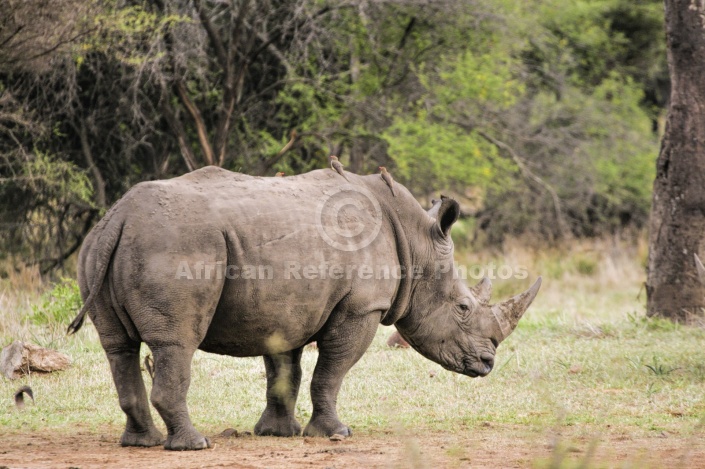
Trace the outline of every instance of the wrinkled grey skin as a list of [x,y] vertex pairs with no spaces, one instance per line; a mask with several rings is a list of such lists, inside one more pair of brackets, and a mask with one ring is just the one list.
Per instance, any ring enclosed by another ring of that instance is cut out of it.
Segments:
[[[315,209],[326,192],[348,183],[330,168],[287,178],[257,178],[208,167],[175,179],[138,184],[119,200],[88,235],[79,254],[78,277],[85,306],[68,330],[76,332],[88,311],[108,357],[121,406],[128,419],[121,443],[126,446],[155,446],[163,443],[167,450],[205,449],[210,443],[192,425],[186,404],[192,357],[196,349],[232,356],[264,356],[267,375],[267,405],[254,431],[260,435],[293,436],[302,431],[293,414],[301,376],[300,362],[303,346],[317,340],[319,355],[311,382],[312,416],[303,433],[311,436],[350,435],[352,431],[338,419],[335,402],[344,376],[370,345],[379,324],[394,325],[415,350],[446,368],[473,377],[486,375],[492,368],[496,347],[511,331],[538,291],[539,281],[529,291],[501,304],[489,306],[490,281],[483,281],[472,290],[452,277],[453,268],[437,276],[435,264],[452,261],[453,251],[450,230],[458,215],[458,203],[444,197],[427,213],[404,187],[397,183],[397,197],[393,197],[380,175],[360,176],[347,172],[351,185],[366,188],[378,199],[383,216],[380,232],[369,246],[351,253],[328,246],[316,229]],[[282,278],[287,261],[308,265],[331,264],[424,266],[421,278],[383,279]],[[208,279],[176,278],[183,260],[192,266],[199,262],[227,265],[271,265],[274,271],[273,279],[246,280],[212,276]],[[155,375],[150,399],[168,427],[166,440],[153,424],[139,363],[140,343],[145,342],[153,352]]]

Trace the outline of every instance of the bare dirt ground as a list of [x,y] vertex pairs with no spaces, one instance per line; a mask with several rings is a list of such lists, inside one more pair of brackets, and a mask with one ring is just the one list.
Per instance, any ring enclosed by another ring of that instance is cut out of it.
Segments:
[[454,433],[443,432],[401,436],[389,434],[357,435],[343,441],[333,441],[323,438],[284,438],[241,436],[212,436],[213,449],[181,453],[164,451],[161,447],[149,448],[121,448],[117,443],[120,431],[112,426],[106,434],[78,430],[69,434],[26,433],[0,436],[0,468],[111,468],[140,467],[161,469],[192,468],[357,468],[446,468],[550,467],[552,463],[572,461],[571,466],[587,461],[587,467],[624,467],[705,468],[705,445],[699,437],[676,437],[665,434],[649,437],[603,434],[592,438],[563,434],[558,450],[554,449],[556,438],[546,433],[529,433],[523,428],[494,425],[469,429]]

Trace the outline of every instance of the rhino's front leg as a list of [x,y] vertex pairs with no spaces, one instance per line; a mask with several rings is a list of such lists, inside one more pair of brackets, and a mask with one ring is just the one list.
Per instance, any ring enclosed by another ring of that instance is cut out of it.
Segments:
[[304,436],[330,436],[336,434],[351,436],[353,431],[339,420],[336,409],[337,398],[344,376],[355,363],[359,360],[371,343],[379,324],[381,313],[375,312],[367,315],[350,318],[337,321],[328,326],[318,340],[319,356],[312,378],[311,389],[311,396],[313,407],[312,417],[304,431]]
[[300,435],[302,426],[295,419],[295,406],[301,380],[301,368],[300,363],[303,347],[291,351],[274,355],[264,356],[267,379],[267,402],[266,407],[254,430],[256,435],[282,436],[286,437]]

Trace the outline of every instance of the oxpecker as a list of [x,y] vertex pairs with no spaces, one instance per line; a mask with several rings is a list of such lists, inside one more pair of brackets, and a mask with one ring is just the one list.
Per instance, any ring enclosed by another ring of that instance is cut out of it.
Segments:
[[341,175],[342,176],[349,182],[349,180],[345,174],[344,175],[344,170],[343,166],[338,160],[337,156],[333,155],[330,155],[329,158],[331,166],[331,168]]

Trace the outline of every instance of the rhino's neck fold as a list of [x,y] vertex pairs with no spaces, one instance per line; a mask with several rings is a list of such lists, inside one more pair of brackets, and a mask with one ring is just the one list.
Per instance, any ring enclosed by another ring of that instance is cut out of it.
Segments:
[[410,300],[414,282],[413,264],[410,246],[405,232],[396,210],[383,204],[387,217],[390,221],[395,241],[396,249],[399,265],[404,267],[404,274],[401,279],[393,302],[391,307],[383,316],[381,320],[381,324],[386,325],[391,325],[395,323],[406,314],[409,308]]

